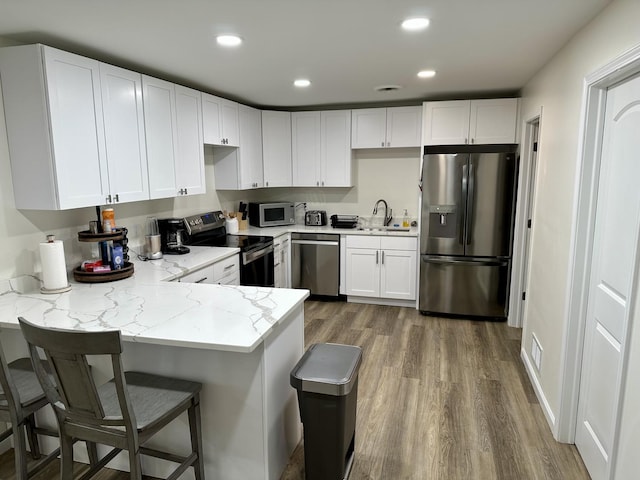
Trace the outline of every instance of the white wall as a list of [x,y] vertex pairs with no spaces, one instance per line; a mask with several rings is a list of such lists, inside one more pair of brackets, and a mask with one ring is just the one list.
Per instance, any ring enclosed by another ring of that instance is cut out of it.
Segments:
[[[384,197],[399,216],[406,207],[413,218],[417,216],[417,185],[419,162],[419,149],[375,150],[360,151],[354,155],[354,169],[355,187],[351,188],[283,189],[262,189],[241,192],[215,191],[212,148],[208,146],[205,150],[205,171],[207,183],[207,193],[203,195],[123,204],[114,206],[117,224],[129,228],[130,247],[141,246],[147,216],[167,217],[172,216],[182,216],[219,209],[234,210],[239,200],[248,201],[283,199],[299,202],[308,202],[309,209],[326,209],[329,214],[336,213],[370,215],[375,201]],[[88,228],[88,222],[96,218],[95,208],[54,211],[17,210],[15,206],[4,115],[0,113],[0,249],[3,253],[0,257],[0,279],[7,279],[40,272],[38,246],[49,233],[64,241],[66,262],[71,270],[91,254],[91,244],[84,244],[77,241],[77,232]],[[0,47],[11,43],[0,38]],[[4,110],[0,94],[0,111]]]
[[[533,222],[530,276],[525,309],[525,322],[523,332],[523,347],[529,355],[532,334],[536,335],[544,351],[541,372],[537,376],[552,417],[556,417],[560,403],[562,351],[565,340],[563,334],[567,320],[568,269],[575,196],[575,181],[578,165],[579,130],[581,125],[582,90],[585,76],[640,42],[640,2],[636,0],[616,0],[577,35],[539,72],[527,83],[522,93],[523,118],[527,118],[530,112],[543,111],[541,124],[535,208]],[[636,399],[639,390],[636,380]]]

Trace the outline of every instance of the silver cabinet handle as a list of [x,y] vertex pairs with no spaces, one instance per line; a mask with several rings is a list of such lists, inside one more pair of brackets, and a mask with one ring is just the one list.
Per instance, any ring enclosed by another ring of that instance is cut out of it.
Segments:
[[382,251],[381,254],[381,264],[384,264],[384,251]]
[[379,251],[376,251],[376,264],[380,263],[379,262]]
[[112,203],[112,198],[110,194],[106,197],[106,203],[110,203],[108,204]]
[[385,141],[381,142],[381,146],[384,147],[385,146],[385,142],[383,142]]
[[474,144],[474,138],[471,138],[471,144]]
[[114,198],[115,200],[115,202],[119,202],[119,194],[115,194]]
[[465,139],[465,144],[469,143],[468,142],[468,140],[466,137]]
[[227,271],[237,266],[236,265],[235,263],[233,264],[227,265],[224,269],[224,271]]
[[201,283],[206,280],[207,280],[208,277],[204,277],[194,282],[195,283]]
[[316,184],[316,186],[319,186],[319,181],[317,181]]

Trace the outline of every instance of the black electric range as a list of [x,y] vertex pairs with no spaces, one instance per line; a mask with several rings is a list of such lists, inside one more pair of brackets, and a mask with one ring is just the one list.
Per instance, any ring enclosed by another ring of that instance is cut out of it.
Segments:
[[240,274],[240,285],[263,286],[274,287],[274,266],[273,237],[253,235],[226,234],[225,217],[221,211],[213,211],[187,217],[183,219],[185,226],[186,234],[183,241],[186,245],[226,247],[239,248],[241,261]]

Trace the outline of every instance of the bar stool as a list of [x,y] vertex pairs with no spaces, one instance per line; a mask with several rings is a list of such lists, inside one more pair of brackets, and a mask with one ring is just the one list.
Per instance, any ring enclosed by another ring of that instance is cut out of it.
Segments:
[[[16,480],[26,480],[40,471],[59,454],[59,448],[49,454],[29,469],[27,467],[27,454],[24,431],[25,429],[32,457],[37,460],[42,459],[37,435],[58,436],[57,431],[37,427],[34,413],[49,404],[34,372],[30,358],[21,358],[8,363],[3,350],[0,344],[0,421],[11,423],[11,427],[0,434],[0,442],[13,435],[16,476]],[[42,370],[49,373],[48,365],[43,361]]]
[[[28,344],[35,372],[42,387],[56,414],[60,431],[62,459],[61,466],[61,480],[72,480],[73,438],[112,446],[112,450],[90,468],[82,478],[89,478],[107,464],[122,450],[128,450],[131,479],[142,480],[140,455],[148,455],[180,464],[168,479],[178,478],[188,467],[193,467],[196,480],[204,480],[199,394],[201,383],[124,370],[121,357],[122,345],[119,331],[83,332],[48,328],[37,326],[19,317],[21,329]],[[191,452],[185,457],[142,446],[150,438],[184,411],[188,413],[190,430]],[[98,387],[91,374],[87,356],[110,356],[114,378]],[[52,369],[53,381],[41,366],[38,349],[43,350]]]

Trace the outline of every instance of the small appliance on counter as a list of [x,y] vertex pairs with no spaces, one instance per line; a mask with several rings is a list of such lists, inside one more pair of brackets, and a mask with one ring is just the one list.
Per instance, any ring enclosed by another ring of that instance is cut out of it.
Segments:
[[305,213],[305,226],[323,226],[327,225],[327,216],[326,211],[320,210],[312,210]]
[[250,225],[257,227],[282,226],[295,224],[295,217],[294,204],[289,202],[282,202],[278,203],[249,203],[248,213]]
[[161,249],[163,254],[176,254],[180,255],[189,253],[190,249],[183,244],[183,236],[185,232],[184,218],[168,218],[166,219],[157,219],[161,237]]
[[358,223],[359,217],[356,215],[331,215],[331,226],[334,228],[340,228],[351,229],[356,228]]
[[159,259],[163,257],[162,248],[162,242],[158,224],[158,220],[154,217],[147,217],[147,231],[145,237],[145,252],[146,258],[153,260]]

